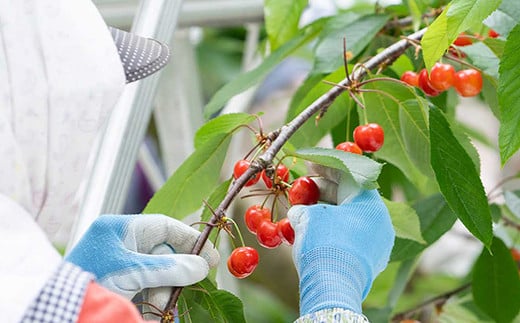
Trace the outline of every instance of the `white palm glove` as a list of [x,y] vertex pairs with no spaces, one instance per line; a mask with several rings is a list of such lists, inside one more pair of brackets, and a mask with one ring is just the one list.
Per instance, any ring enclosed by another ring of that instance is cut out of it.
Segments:
[[[167,286],[185,286],[193,284],[203,279],[207,276],[210,267],[216,266],[219,260],[219,254],[210,242],[206,243],[199,256],[189,254],[200,232],[180,221],[158,214],[143,214],[139,215],[105,215],[98,218],[68,255],[65,260],[77,265],[84,270],[95,274],[99,283],[110,290],[130,299],[143,289]],[[159,246],[167,246],[173,253],[162,255],[151,254]]]

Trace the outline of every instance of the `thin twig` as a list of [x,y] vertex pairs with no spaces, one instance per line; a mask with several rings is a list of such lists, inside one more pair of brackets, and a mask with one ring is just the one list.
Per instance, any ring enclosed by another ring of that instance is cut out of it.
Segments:
[[[317,112],[328,107],[345,91],[344,88],[348,88],[351,82],[357,82],[367,75],[367,70],[372,70],[382,65],[388,66],[404,53],[406,49],[411,46],[409,40],[399,40],[370,59],[364,64],[367,69],[358,69],[351,74],[350,79],[345,79],[339,83],[337,87],[334,87],[317,99],[291,121],[273,133],[271,137],[272,141],[268,149],[251,163],[250,167],[237,179],[233,182],[225,197],[215,211],[209,222],[203,230],[200,235],[192,250],[192,254],[199,254],[218,220],[224,215],[227,209],[240,192],[247,182],[252,177],[272,163],[276,155],[293,134],[308,120]],[[174,309],[183,287],[175,287],[165,308],[166,311]],[[425,28],[408,36],[409,39],[420,40],[426,31]]]
[[449,298],[461,292],[462,292],[471,287],[471,283],[466,283],[466,284],[447,292],[437,296],[425,301],[425,302],[421,303],[413,308],[396,314],[392,317],[391,322],[398,322],[407,318],[417,312],[428,306],[433,304],[437,305],[437,304],[446,302]]

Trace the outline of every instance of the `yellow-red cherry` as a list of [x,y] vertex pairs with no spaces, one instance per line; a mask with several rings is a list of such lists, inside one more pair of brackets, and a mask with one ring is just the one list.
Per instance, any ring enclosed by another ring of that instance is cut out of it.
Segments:
[[419,75],[415,72],[411,71],[407,71],[403,73],[400,79],[402,81],[406,83],[411,86],[418,87],[419,83]]
[[[236,179],[246,172],[246,171],[250,166],[250,162],[246,160],[240,160],[235,163],[233,173],[233,177]],[[260,177],[260,173],[258,173],[246,183],[245,186],[250,186],[255,184],[259,181]]]
[[454,86],[457,92],[460,95],[464,97],[470,97],[478,95],[482,91],[483,81],[480,71],[473,69],[464,69],[466,70],[461,70],[455,73]]
[[271,211],[267,208],[263,207],[260,205],[251,205],[246,211],[244,216],[244,220],[247,227],[250,232],[255,233],[260,222],[265,221],[271,221]]
[[278,247],[282,243],[282,239],[278,234],[277,225],[269,220],[270,221],[264,221],[260,222],[257,228],[257,240],[261,246],[266,248],[271,249]]
[[490,29],[488,32],[488,37],[493,38],[497,38],[501,35],[495,31],[496,30]]
[[452,65],[448,64],[440,63],[436,63],[432,68],[429,75],[429,83],[434,90],[441,91],[445,91],[449,89],[454,84],[455,74],[455,69]]
[[283,242],[285,242],[290,245],[293,245],[295,237],[295,233],[293,228],[292,227],[288,218],[284,218],[277,222],[277,231]]
[[338,150],[340,150],[357,154],[362,154],[362,150],[361,149],[356,143],[348,141],[338,144],[335,148]]
[[418,79],[419,87],[424,93],[429,96],[438,96],[441,92],[433,88],[430,82],[427,70],[426,69],[422,69],[419,74],[419,81]]
[[[289,178],[289,172],[288,168],[284,165],[280,163],[277,167],[276,172],[276,177],[275,182],[277,183],[284,182],[288,182]],[[273,184],[272,180],[266,173],[264,169],[261,173],[261,177],[267,188],[272,188]]]
[[319,200],[320,194],[318,185],[309,177],[303,176],[305,177],[300,177],[295,180],[288,191],[288,195],[289,201],[291,205],[295,205],[299,204],[308,205],[316,204]]
[[259,262],[259,257],[258,253],[255,248],[244,246],[246,247],[239,247],[233,250],[229,257],[227,261],[227,265],[229,272],[233,275],[238,278],[244,278],[250,275],[255,269]]
[[357,145],[365,152],[374,152],[379,150],[383,146],[384,140],[384,133],[383,129],[379,124],[375,123],[370,123],[356,127],[353,133],[354,140]]
[[473,43],[473,39],[465,33],[463,32],[459,34],[459,35],[455,40],[453,43],[454,45],[459,46],[467,46],[472,44]]

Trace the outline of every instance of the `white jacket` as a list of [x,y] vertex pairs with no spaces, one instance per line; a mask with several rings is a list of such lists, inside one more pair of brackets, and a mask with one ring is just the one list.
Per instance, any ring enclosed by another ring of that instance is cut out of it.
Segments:
[[17,322],[61,259],[53,245],[65,245],[77,211],[78,200],[77,191],[85,172],[88,156],[95,137],[118,98],[125,83],[124,72],[108,29],[91,0],[0,0],[0,285],[4,289],[0,295],[0,310],[3,322]]

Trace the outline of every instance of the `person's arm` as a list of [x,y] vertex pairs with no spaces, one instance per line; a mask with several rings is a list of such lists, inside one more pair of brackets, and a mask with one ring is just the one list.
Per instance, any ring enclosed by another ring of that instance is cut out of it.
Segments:
[[[85,322],[110,321],[139,322],[141,319],[130,299],[143,289],[167,286],[184,286],[193,284],[205,278],[210,268],[219,262],[219,254],[210,242],[206,243],[200,256],[188,254],[201,232],[181,222],[163,215],[153,214],[140,214],[138,215],[104,215],[97,219],[74,248],[59,268],[50,278],[26,312],[24,322],[39,322],[41,317],[52,318],[51,322],[76,322],[79,318]],[[171,253],[158,255],[151,254],[156,247],[165,245],[170,248]],[[164,306],[168,299],[163,299],[164,304],[153,304],[160,308]],[[101,287],[91,283],[94,279]]]
[[360,191],[354,198],[339,205],[320,204],[309,206],[293,206],[289,211],[288,216],[296,233],[293,251],[293,257],[299,276],[300,300],[300,318],[295,322],[369,322],[362,314],[362,302],[367,295],[376,276],[386,267],[394,241],[395,235],[387,208],[376,190]]
[[144,322],[135,305],[123,297],[104,288],[93,281],[94,275],[84,271],[80,268],[68,262],[63,262],[43,287],[36,298],[27,310],[21,322],[58,322],[65,323],[74,322],[81,323],[104,322],[113,322],[139,323]]

